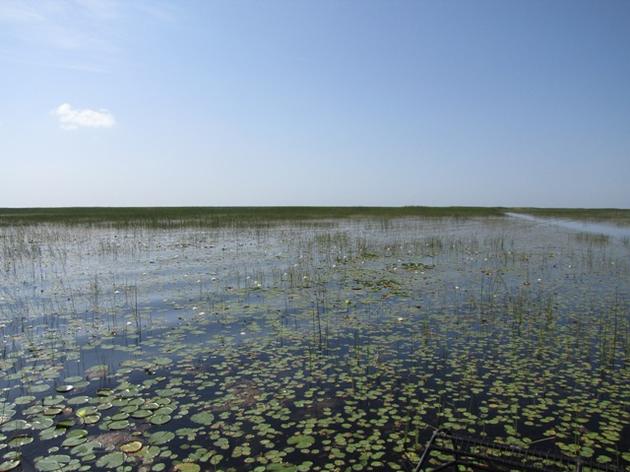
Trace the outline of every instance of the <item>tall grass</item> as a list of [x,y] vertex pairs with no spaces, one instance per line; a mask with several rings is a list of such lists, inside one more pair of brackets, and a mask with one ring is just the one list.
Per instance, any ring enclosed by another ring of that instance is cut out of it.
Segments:
[[389,219],[407,217],[469,217],[502,216],[502,209],[493,207],[426,207],[416,206],[394,207],[323,207],[287,206],[285,207],[88,207],[0,209],[0,226],[50,223],[69,225],[109,225],[117,227],[131,227],[136,226],[162,228],[191,226],[202,227],[264,226],[286,222],[313,222],[317,220],[348,218],[374,218]]

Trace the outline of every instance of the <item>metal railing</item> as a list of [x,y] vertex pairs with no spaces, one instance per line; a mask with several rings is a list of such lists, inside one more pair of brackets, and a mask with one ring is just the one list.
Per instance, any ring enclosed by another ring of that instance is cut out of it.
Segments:
[[[414,472],[428,471],[435,472],[446,470],[458,471],[460,466],[464,466],[466,470],[494,472],[522,471],[533,472],[584,472],[588,471],[601,472],[619,472],[623,469],[601,464],[581,458],[574,458],[551,453],[533,450],[452,433],[446,430],[435,430],[427,443]],[[433,451],[441,453],[443,462],[429,464],[429,460]]]

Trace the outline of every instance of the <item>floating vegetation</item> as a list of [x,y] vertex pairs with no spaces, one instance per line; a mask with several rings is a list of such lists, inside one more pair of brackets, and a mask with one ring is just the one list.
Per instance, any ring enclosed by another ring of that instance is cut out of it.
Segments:
[[413,470],[431,433],[437,428],[616,468],[630,470],[630,256],[628,245],[613,236],[604,240],[497,215],[471,218],[418,218],[407,215],[384,220],[366,217],[330,220],[326,225],[279,221],[271,227],[236,225],[239,229],[222,226],[143,225],[62,225],[51,221],[0,227],[2,246],[0,309],[3,348],[0,360],[0,470],[70,471],[74,470],[211,471],[368,471]]

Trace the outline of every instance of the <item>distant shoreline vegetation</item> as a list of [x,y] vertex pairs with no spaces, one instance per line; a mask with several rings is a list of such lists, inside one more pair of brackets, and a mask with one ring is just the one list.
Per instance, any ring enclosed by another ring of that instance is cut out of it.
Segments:
[[595,209],[480,207],[466,206],[434,207],[423,206],[371,207],[277,206],[279,207],[71,207],[49,208],[0,208],[0,226],[40,224],[133,226],[164,228],[173,228],[190,226],[215,228],[235,226],[265,226],[281,224],[285,222],[296,222],[313,223],[319,220],[365,218],[389,219],[415,217],[458,218],[489,217],[500,217],[510,212],[525,213],[535,216],[590,220],[608,221],[620,224],[630,224],[630,209]]

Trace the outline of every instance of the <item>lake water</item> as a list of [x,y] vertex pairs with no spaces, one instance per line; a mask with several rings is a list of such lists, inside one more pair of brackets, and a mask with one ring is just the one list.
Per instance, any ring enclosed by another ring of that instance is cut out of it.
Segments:
[[[289,224],[263,229],[123,229],[45,225],[1,228],[0,325],[2,331],[0,441],[1,467],[29,470],[210,470],[237,471],[412,470],[435,427],[623,469],[630,464],[630,246],[620,228],[516,215],[470,219],[339,220]],[[583,236],[585,232],[611,236],[607,238]]]
[[505,213],[509,216],[544,225],[553,225],[576,231],[598,234],[619,238],[630,238],[630,226],[619,225],[588,221],[580,221],[567,219],[546,217],[538,217],[526,214],[516,213]]

